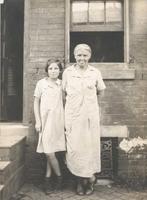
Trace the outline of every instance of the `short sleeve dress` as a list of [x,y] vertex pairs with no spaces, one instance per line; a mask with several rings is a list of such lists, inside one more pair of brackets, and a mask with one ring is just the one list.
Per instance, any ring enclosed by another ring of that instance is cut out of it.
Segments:
[[40,99],[40,113],[42,126],[42,130],[39,134],[39,138],[37,148],[37,152],[40,153],[52,153],[60,151],[65,151],[65,144],[64,123],[64,114],[63,109],[62,96],[61,81],[58,79],[55,84],[51,83],[46,79],[48,78],[44,78],[40,80],[39,80],[36,86],[34,93],[34,97],[36,97]]
[[62,86],[63,84],[63,89],[67,94],[66,98],[65,113],[66,140],[67,142],[67,152],[66,156],[67,166],[72,173],[77,176],[84,177],[92,177],[93,174],[101,171],[100,144],[100,121],[99,108],[97,96],[97,92],[105,89],[105,85],[102,78],[100,71],[93,67],[89,66],[83,75],[79,74],[74,65],[69,67],[64,71],[63,75]]

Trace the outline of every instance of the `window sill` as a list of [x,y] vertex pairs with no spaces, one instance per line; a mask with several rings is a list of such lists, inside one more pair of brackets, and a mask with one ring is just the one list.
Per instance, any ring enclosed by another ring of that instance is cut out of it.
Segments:
[[[101,71],[103,79],[106,80],[131,80],[135,79],[135,68],[133,67],[128,67],[127,63],[88,63],[91,65],[97,68]],[[70,63],[71,66],[74,63]]]
[[131,79],[135,79],[135,69],[133,68],[129,68],[127,64],[128,63],[89,63],[93,66],[97,68],[101,71],[103,78],[103,79],[108,80],[106,79],[111,80],[113,80],[118,79],[116,80],[129,79],[127,80]]

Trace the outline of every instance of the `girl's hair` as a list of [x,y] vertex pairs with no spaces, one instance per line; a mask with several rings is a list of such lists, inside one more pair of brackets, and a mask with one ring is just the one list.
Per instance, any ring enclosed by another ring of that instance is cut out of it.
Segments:
[[86,44],[79,44],[75,46],[74,51],[74,56],[76,52],[76,51],[80,49],[82,49],[87,50],[91,55],[92,52],[90,46]]
[[45,72],[48,73],[48,68],[52,63],[56,63],[58,65],[60,72],[63,70],[63,66],[62,62],[58,59],[51,59],[47,60],[47,62],[45,68]]

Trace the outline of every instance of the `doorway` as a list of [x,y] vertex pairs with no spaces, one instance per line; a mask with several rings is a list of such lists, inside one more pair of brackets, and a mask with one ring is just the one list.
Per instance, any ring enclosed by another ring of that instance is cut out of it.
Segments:
[[4,2],[1,6],[1,31],[0,29],[1,35],[1,46],[0,79],[0,121],[8,122],[15,121],[22,121],[22,107],[23,101],[22,103],[23,95],[23,49],[24,15],[24,0],[4,0]]

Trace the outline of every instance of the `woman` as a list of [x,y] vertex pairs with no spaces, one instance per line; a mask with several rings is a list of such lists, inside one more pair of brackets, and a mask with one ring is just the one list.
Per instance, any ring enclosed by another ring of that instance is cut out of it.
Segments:
[[95,178],[94,174],[101,171],[100,148],[100,142],[99,107],[98,103],[97,94],[99,96],[105,88],[100,71],[93,67],[87,64],[91,56],[91,48],[86,44],[80,44],[75,47],[74,52],[76,63],[64,71],[62,85],[63,83],[63,90],[66,94],[65,115],[66,138],[67,142],[67,153],[66,157],[67,165],[72,174],[76,175],[78,177],[77,188],[77,195],[89,195],[93,193]]
[[36,131],[39,132],[39,139],[37,149],[37,153],[45,153],[47,161],[46,173],[45,178],[45,192],[47,195],[53,192],[53,187],[51,177],[53,170],[56,175],[57,179],[56,189],[58,190],[61,189],[62,183],[62,177],[60,168],[59,163],[54,152],[65,151],[65,146],[64,123],[64,115],[63,110],[62,95],[61,80],[58,79],[62,66],[59,60],[48,60],[45,70],[47,74],[47,76],[37,82],[34,94],[34,111],[36,124],[35,125]]

